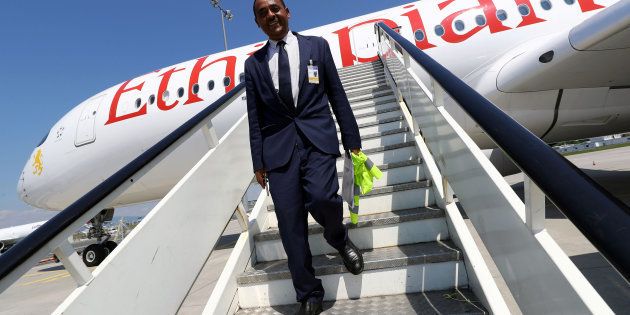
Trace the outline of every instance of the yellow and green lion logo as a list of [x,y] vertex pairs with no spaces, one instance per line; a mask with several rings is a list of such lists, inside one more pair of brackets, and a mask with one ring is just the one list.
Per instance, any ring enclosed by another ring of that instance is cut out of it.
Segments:
[[36,153],[35,153],[33,165],[34,169],[33,174],[40,176],[43,170],[43,166],[42,155],[43,157],[42,150],[40,149],[38,149]]

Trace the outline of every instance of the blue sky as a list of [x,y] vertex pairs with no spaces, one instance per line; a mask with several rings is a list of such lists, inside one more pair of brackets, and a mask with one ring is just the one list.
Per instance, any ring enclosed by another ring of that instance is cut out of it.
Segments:
[[[16,185],[20,172],[33,149],[56,121],[77,104],[100,91],[131,78],[162,67],[223,50],[223,38],[218,10],[212,7],[209,0],[168,1],[164,0],[108,1],[85,1],[69,0],[60,2],[36,0],[32,1],[3,1],[0,5],[0,110],[0,142],[2,146],[0,153],[0,227],[39,220],[52,214],[32,209],[16,196]],[[291,28],[298,31],[411,2],[407,0],[377,1],[353,0],[320,0],[316,1],[286,0],[292,13]],[[235,19],[227,23],[228,45],[233,48],[266,39],[253,22],[251,0],[224,0],[220,3],[235,14]]]

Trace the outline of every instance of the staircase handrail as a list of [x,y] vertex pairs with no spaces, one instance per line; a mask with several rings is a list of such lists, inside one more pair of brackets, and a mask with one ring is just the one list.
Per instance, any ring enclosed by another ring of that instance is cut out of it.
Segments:
[[[177,128],[108,178],[67,207],[0,256],[0,282],[33,255],[46,245],[48,241],[56,237],[119,187],[128,181],[132,176],[140,171],[181,139],[196,132],[214,116],[220,112],[244,91],[245,83],[240,83],[228,92]],[[0,292],[8,287],[4,285],[0,287]]]
[[479,126],[487,135],[544,193],[555,206],[567,217],[617,270],[626,280],[630,280],[630,208],[607,191],[578,168],[532,133],[424,52],[384,23],[379,21],[375,26],[395,42],[395,48],[403,50],[425,70],[442,88]]

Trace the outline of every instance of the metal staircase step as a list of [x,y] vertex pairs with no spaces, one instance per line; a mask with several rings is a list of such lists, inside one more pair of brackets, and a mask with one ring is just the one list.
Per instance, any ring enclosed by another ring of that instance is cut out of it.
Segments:
[[376,105],[364,105],[361,107],[356,107],[352,108],[355,117],[368,114],[381,113],[393,110],[397,110],[400,109],[400,105],[395,102],[389,102],[387,103],[383,103]]
[[[374,182],[374,187],[381,187],[386,186],[407,183],[427,179],[422,166],[422,159],[418,159],[416,160],[410,160],[396,163],[392,163],[381,165],[376,165],[381,171],[383,175],[380,179]],[[341,179],[343,172],[338,172],[338,177]]]
[[[313,266],[316,274],[321,280],[326,292],[324,300],[328,301],[359,298],[384,295],[391,295],[449,289],[457,287],[466,287],[468,282],[461,251],[449,241],[440,241],[373,249],[363,252],[365,269],[363,273],[356,276],[347,272],[339,255],[313,255]],[[248,308],[275,305],[285,305],[295,303],[295,294],[286,260],[259,263],[247,270],[237,278],[240,308]]]
[[[408,141],[403,143],[362,150],[372,162],[378,165],[405,161],[410,160],[416,160],[418,156],[417,148],[415,146],[415,141]],[[343,159],[339,158],[336,165],[338,170],[343,170]]]
[[[358,125],[360,133],[371,133],[390,130],[399,128],[403,127],[407,125],[402,115],[397,116],[385,119],[378,120],[376,121],[359,124]],[[339,127],[337,129],[338,136],[340,133]]]
[[[395,163],[383,165],[377,165],[382,173],[382,177],[374,182],[374,188],[378,188],[388,186],[401,184],[420,181],[427,179],[421,162],[414,160],[399,163]],[[342,184],[342,172],[338,172],[339,182],[340,188]],[[401,165],[394,167],[389,165]]]
[[360,75],[352,77],[345,79],[341,79],[341,82],[344,88],[349,87],[372,83],[381,82],[386,82],[386,77],[384,73],[378,73],[376,74]]
[[[444,211],[438,208],[427,207],[411,209],[360,216],[359,222],[355,225],[349,223],[349,219],[346,220],[349,236],[359,249],[379,248],[449,239],[448,230],[444,216]],[[275,227],[254,236],[256,243],[256,256],[257,262],[262,262],[286,259],[286,254],[283,248],[278,228]],[[309,242],[312,255],[330,254],[337,253],[335,249],[328,245],[323,236],[324,228],[315,222],[308,225]]]
[[351,104],[360,101],[369,100],[380,97],[385,96],[392,96],[394,95],[392,90],[390,89],[384,89],[386,90],[379,91],[374,93],[361,95],[359,96],[349,96],[348,99]]
[[368,78],[351,80],[343,83],[342,84],[345,90],[362,87],[370,85],[383,85],[387,83],[385,76],[383,75],[384,76],[379,76],[372,78]]
[[[455,314],[480,315],[489,313],[481,304],[478,299],[470,289],[455,289],[453,290],[435,291],[420,293],[381,296],[357,299],[325,302],[323,305],[324,315],[382,314],[395,315],[422,314]],[[300,304],[287,305],[239,310],[235,315],[269,315],[294,314],[299,310]]]
[[351,105],[351,109],[353,110],[353,113],[357,114],[361,111],[367,109],[379,109],[394,106],[400,106],[398,102],[394,99],[390,99],[385,101],[381,101],[377,103],[364,103],[357,105]]
[[337,69],[339,73],[343,73],[353,71],[355,71],[359,69],[365,69],[383,67],[383,64],[379,61],[374,61],[376,62],[363,63],[345,67]]
[[372,96],[379,93],[388,92],[392,92],[391,88],[387,85],[380,85],[382,86],[361,88],[354,90],[346,91],[346,94],[349,99],[360,96],[368,95]]
[[346,93],[347,96],[351,98],[356,96],[367,95],[372,95],[373,93],[392,89],[386,84],[370,84],[372,85],[368,85],[361,87],[349,89],[345,89]]
[[389,118],[400,117],[402,114],[399,107],[398,109],[377,110],[359,115],[355,115],[355,119],[359,125],[366,123],[374,122]]
[[[390,211],[395,211],[405,209],[428,207],[435,205],[435,198],[431,187],[432,183],[428,180],[421,180],[414,182],[376,187],[368,194],[361,196],[359,215],[368,215]],[[277,227],[278,223],[275,215],[268,217],[268,223],[269,227]],[[343,204],[343,217],[347,219],[350,215],[347,205]],[[272,204],[267,207],[268,211],[275,211],[275,205]],[[308,222],[315,223],[313,218],[309,213]]]
[[[384,132],[396,129],[407,127],[406,122],[401,118],[396,120],[397,117],[390,118],[392,119],[385,120],[381,123],[366,124],[359,127],[360,134],[376,134],[374,133]],[[337,134],[339,139],[341,138],[341,134],[338,129]]]
[[345,76],[363,72],[368,71],[376,71],[378,70],[383,71],[384,68],[382,64],[373,64],[371,65],[359,66],[353,67],[343,68],[339,71],[338,72],[340,76]]
[[384,95],[382,96],[355,101],[350,102],[351,106],[351,108],[355,108],[357,106],[361,106],[370,104],[371,105],[376,105],[384,103],[394,102],[398,102],[395,97],[393,93],[388,95]]
[[378,69],[368,69],[360,70],[352,72],[344,73],[340,74],[339,76],[342,81],[342,82],[358,78],[379,76],[379,75],[384,73],[384,71],[381,67],[381,69],[376,68]]
[[[404,126],[404,128],[397,129],[384,132],[381,132],[369,135],[361,135],[362,143],[362,149],[366,150],[383,146],[394,145],[410,141],[414,139],[408,128]],[[340,152],[344,152],[344,148],[340,140],[340,146],[339,148]]]

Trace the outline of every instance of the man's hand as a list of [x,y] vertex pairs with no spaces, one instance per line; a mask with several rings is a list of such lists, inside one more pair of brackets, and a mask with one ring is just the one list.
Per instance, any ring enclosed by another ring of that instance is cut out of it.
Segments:
[[266,171],[261,169],[256,171],[255,172],[256,179],[259,184],[263,189],[266,188]]
[[359,149],[351,149],[351,152],[356,155],[357,155],[362,151]]

